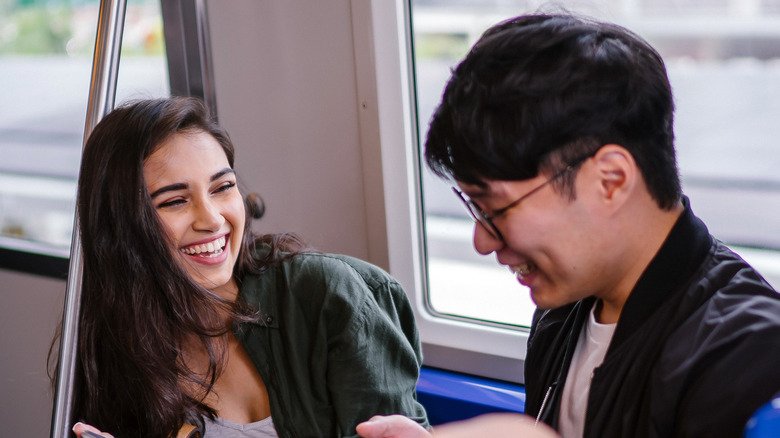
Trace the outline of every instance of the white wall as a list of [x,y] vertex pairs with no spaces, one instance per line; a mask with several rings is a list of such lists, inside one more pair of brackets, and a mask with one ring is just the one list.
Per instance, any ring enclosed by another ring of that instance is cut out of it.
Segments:
[[[349,0],[331,0],[324,2],[260,0],[232,0],[207,3],[214,61],[219,120],[228,130],[237,148],[237,171],[245,186],[265,198],[268,213],[256,226],[262,232],[294,231],[320,250],[343,253],[370,260],[387,268],[386,237],[381,196],[381,174],[367,175],[372,179],[364,180],[364,169],[372,169],[368,173],[379,172],[378,143],[372,141],[360,113],[366,110],[376,112],[371,85],[366,86],[368,96],[360,95],[356,70],[356,56],[371,56],[360,32],[371,30],[362,26],[354,27],[352,22],[363,23],[371,17],[354,16],[368,13],[364,8],[355,8]],[[357,51],[352,36],[359,38]]]

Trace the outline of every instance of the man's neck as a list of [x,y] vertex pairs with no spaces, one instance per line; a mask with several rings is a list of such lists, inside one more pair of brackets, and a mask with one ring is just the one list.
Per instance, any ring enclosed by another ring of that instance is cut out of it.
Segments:
[[610,324],[618,321],[624,305],[639,279],[658,252],[684,210],[682,202],[670,210],[661,210],[657,208],[637,209],[636,213],[626,218],[626,225],[616,238],[623,240],[626,249],[619,256],[616,268],[623,272],[618,281],[614,286],[611,291],[599,297],[604,302],[595,315],[598,322],[604,324]]

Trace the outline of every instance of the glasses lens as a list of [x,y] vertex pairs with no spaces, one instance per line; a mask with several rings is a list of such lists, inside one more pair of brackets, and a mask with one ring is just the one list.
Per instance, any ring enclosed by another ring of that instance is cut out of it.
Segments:
[[484,213],[474,202],[469,200],[470,201],[466,201],[466,205],[473,219],[485,229],[493,238],[501,240],[501,235],[491,221],[487,218],[486,218]]
[[472,214],[471,215],[475,217],[478,223],[495,239],[501,240],[501,233],[498,232],[498,230],[491,220],[485,217],[483,212],[475,204],[470,207],[477,210],[476,212],[472,210]]
[[502,240],[501,234],[499,232],[489,219],[486,218],[484,213],[479,206],[476,205],[473,201],[469,199],[461,192],[456,188],[453,187],[453,190],[461,200],[474,221],[479,224],[495,239]]
[[494,238],[500,240],[502,239],[500,234],[492,222],[484,216],[484,214],[474,203],[469,203],[469,209],[476,221],[478,223]]

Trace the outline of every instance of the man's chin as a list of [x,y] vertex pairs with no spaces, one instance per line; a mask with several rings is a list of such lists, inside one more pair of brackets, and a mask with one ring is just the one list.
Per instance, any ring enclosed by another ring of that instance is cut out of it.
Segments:
[[532,289],[531,293],[531,297],[532,301],[536,304],[537,308],[541,310],[547,310],[556,308],[566,304],[554,299],[547,294],[540,292],[534,292]]

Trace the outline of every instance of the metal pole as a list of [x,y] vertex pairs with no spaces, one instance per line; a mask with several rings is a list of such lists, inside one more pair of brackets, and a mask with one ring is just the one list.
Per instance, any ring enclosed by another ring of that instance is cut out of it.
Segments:
[[[78,326],[82,283],[81,249],[78,214],[76,210],[70,256],[70,262],[60,344],[58,370],[50,438],[64,438],[70,436],[72,424],[72,404],[77,353]],[[101,0],[95,46],[84,136],[84,143],[94,127],[114,106],[126,5],[126,0]]]

